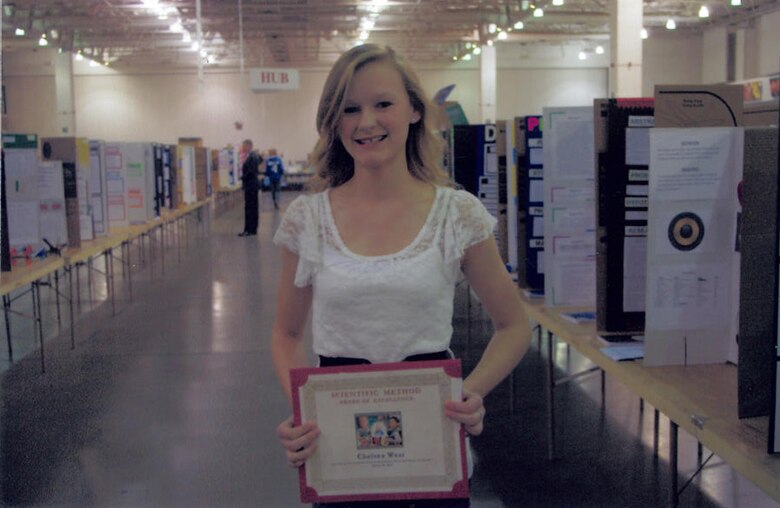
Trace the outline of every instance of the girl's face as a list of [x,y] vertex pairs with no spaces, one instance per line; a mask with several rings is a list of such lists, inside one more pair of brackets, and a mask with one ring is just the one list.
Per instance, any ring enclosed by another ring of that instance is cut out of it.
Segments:
[[402,167],[406,170],[406,154],[405,150],[410,124],[420,121],[420,114],[413,109],[399,72],[391,63],[383,61],[367,63],[355,74],[345,96],[344,108],[339,123],[339,137],[347,152],[352,156],[356,168],[378,169],[384,167]]

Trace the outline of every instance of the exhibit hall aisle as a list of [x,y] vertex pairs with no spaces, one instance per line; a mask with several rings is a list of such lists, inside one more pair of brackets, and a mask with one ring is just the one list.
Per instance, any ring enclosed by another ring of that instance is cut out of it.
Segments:
[[[140,270],[133,280],[133,300],[120,303],[115,317],[100,307],[81,316],[75,351],[70,349],[67,333],[47,342],[47,373],[41,374],[34,350],[7,368],[0,379],[0,504],[26,506],[299,507],[297,472],[287,467],[274,430],[290,411],[275,378],[268,346],[280,260],[271,238],[281,217],[265,194],[257,237],[237,237],[243,223],[241,202],[212,216],[202,231],[191,236],[179,262],[170,262],[164,277],[149,275],[148,268]],[[544,356],[535,344],[517,370],[512,385],[504,381],[486,401],[488,413],[484,435],[472,440],[476,461],[472,486],[472,508],[522,507],[618,507],[667,505],[669,497],[667,424],[662,425],[658,456],[653,453],[652,407],[639,414],[637,398],[617,383],[607,380],[607,406],[601,407],[597,377],[556,389],[559,422],[558,461],[548,462]],[[681,506],[769,508],[776,504],[715,458],[681,496]],[[462,283],[456,292],[453,348],[469,371],[491,334],[490,324],[478,304],[468,305],[467,287]],[[681,474],[695,470],[695,441],[680,435]],[[578,369],[583,361],[560,345],[555,348],[557,368]],[[282,192],[282,210],[297,194]]]

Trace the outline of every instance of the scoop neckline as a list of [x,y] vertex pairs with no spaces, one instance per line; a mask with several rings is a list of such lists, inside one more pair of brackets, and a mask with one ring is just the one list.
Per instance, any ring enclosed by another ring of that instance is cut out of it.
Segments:
[[435,214],[435,211],[442,194],[442,188],[439,186],[435,186],[435,195],[429,210],[425,221],[415,237],[408,245],[393,253],[377,255],[365,255],[354,252],[345,243],[342,238],[333,216],[330,200],[330,189],[326,189],[323,195],[324,203],[328,225],[332,231],[336,242],[340,249],[347,255],[356,259],[376,261],[389,259],[403,256],[406,252],[415,248],[422,239],[425,233],[429,228]]

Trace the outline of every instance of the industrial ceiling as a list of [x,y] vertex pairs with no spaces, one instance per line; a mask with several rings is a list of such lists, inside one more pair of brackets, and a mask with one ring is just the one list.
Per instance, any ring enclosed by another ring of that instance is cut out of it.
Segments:
[[[547,0],[534,2],[523,0],[100,0],[2,0],[2,52],[48,45],[121,69],[152,67],[191,68],[201,65],[206,68],[273,67],[313,67],[329,65],[342,52],[361,40],[392,46],[416,63],[446,63],[462,56],[473,47],[490,43],[551,44],[588,39],[608,39],[611,0]],[[699,32],[713,26],[747,27],[758,16],[780,9],[780,0],[644,0],[643,23],[650,37],[666,29],[669,18],[675,21],[677,33]],[[700,16],[705,5],[708,17]]]

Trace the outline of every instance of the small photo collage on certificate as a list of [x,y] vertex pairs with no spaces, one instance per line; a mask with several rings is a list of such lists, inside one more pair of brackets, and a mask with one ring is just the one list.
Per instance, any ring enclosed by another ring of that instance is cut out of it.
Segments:
[[357,449],[362,450],[392,448],[403,448],[403,429],[401,412],[381,412],[379,413],[359,413],[354,415]]

